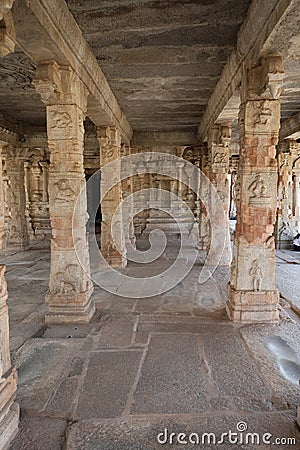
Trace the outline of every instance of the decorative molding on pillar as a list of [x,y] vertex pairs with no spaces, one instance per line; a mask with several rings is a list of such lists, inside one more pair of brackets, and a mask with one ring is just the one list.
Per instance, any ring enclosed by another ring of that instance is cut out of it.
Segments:
[[11,14],[11,9],[13,5],[14,0],[0,0],[0,56],[4,57],[11,53],[13,53],[15,49],[15,31],[12,13]]
[[121,136],[117,128],[108,126],[102,127],[97,127],[97,136],[100,148],[100,167],[102,168],[111,162],[120,160],[117,173],[112,173],[109,166],[102,170],[101,175],[101,181],[100,192],[105,192],[105,187],[108,179],[114,178],[116,182],[112,188],[101,200],[101,211],[102,215],[101,234],[101,251],[108,264],[114,267],[125,267],[127,263],[122,210],[118,219],[115,217],[114,225],[118,231],[114,234],[117,236],[118,242],[114,241],[111,230],[113,217],[118,207],[122,201],[122,191],[121,174],[122,170],[121,165]]

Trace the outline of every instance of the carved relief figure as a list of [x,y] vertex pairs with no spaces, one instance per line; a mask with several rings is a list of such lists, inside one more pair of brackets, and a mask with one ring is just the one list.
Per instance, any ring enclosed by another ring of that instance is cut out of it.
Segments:
[[75,264],[71,264],[66,267],[64,272],[57,272],[54,277],[54,280],[52,292],[56,294],[63,294],[68,295],[78,293],[80,292],[80,287],[78,282],[79,280],[78,272],[78,268]]
[[64,203],[68,202],[73,198],[75,194],[74,190],[70,187],[70,183],[68,179],[63,179],[58,182],[54,184],[56,191],[55,199],[57,202]]
[[257,112],[254,117],[254,125],[255,127],[259,127],[261,125],[267,125],[270,123],[272,116],[272,111],[269,107],[268,104],[268,100],[264,100],[261,104],[261,106],[260,111],[258,107],[257,110],[259,112]]
[[63,111],[62,112],[56,111],[54,116],[53,117],[53,122],[51,126],[52,130],[54,128],[58,128],[60,129],[69,127],[72,125],[72,121],[71,117],[67,112]]
[[254,260],[251,267],[249,272],[252,277],[254,291],[260,291],[261,289],[262,280],[263,274],[262,270],[258,262],[258,260]]
[[218,152],[214,155],[213,160],[213,164],[219,164],[226,163],[226,153],[220,152]]
[[249,185],[250,199],[249,204],[254,204],[256,205],[261,203],[261,200],[268,201],[270,200],[270,198],[267,194],[267,187],[261,175],[256,175],[254,181]]

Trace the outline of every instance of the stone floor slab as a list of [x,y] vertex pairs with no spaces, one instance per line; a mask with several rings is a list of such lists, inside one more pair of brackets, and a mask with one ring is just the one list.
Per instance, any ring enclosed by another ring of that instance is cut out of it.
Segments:
[[126,404],[129,393],[134,383],[142,355],[142,351],[112,351],[92,353],[82,388],[77,407],[75,417],[87,419],[98,418],[111,418],[121,416]]
[[67,426],[66,421],[54,418],[40,417],[22,417],[21,421],[19,434],[17,436],[10,446],[9,450],[60,450],[63,448],[65,440],[65,430]]
[[142,368],[141,376],[134,394],[134,404],[132,408],[132,414],[162,414],[193,413],[205,410],[205,391],[206,381],[205,372],[201,369],[197,338],[192,336],[180,335],[156,335],[151,338],[148,352]]

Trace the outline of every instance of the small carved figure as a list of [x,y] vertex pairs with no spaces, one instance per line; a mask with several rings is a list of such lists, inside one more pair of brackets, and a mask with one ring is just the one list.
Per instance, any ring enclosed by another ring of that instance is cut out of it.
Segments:
[[63,294],[68,295],[80,292],[80,287],[78,282],[79,280],[78,272],[78,268],[75,264],[71,264],[66,267],[64,272],[59,272],[55,274],[52,292],[58,294]]
[[249,272],[252,277],[253,281],[253,287],[254,291],[260,291],[261,289],[262,279],[263,275],[262,270],[258,262],[258,260],[254,260],[251,267]]
[[257,175],[252,183],[250,184],[249,189],[249,191],[253,194],[249,196],[252,198],[267,198],[266,191],[266,186],[264,181],[260,175]]
[[221,164],[226,162],[226,153],[218,152],[214,155],[213,162],[213,164]]
[[60,128],[58,129],[66,128],[70,126],[72,122],[72,120],[70,116],[67,112],[56,112],[54,117],[53,118],[53,123],[51,126],[51,128]]
[[73,197],[75,193],[73,189],[70,186],[69,180],[65,179],[63,179],[54,184],[54,186],[56,189],[55,201],[63,203],[68,202]]
[[259,111],[255,114],[254,121],[254,126],[256,127],[262,125],[266,125],[270,123],[272,116],[272,110],[269,108],[267,100],[264,100],[261,105],[260,111],[258,110]]

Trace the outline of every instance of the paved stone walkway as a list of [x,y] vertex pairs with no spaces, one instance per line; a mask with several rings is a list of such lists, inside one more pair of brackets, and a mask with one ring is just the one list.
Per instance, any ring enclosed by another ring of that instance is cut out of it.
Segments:
[[[20,432],[9,450],[56,450],[109,449],[140,450],[166,448],[217,448],[230,449],[238,446],[228,443],[209,445],[192,445],[202,433],[215,433],[218,441],[223,432],[236,432],[238,422],[246,422],[249,433],[272,434],[271,442],[278,438],[296,438],[297,445],[278,445],[278,448],[300,448],[300,434],[295,422],[297,405],[300,400],[300,390],[297,384],[300,377],[300,328],[298,320],[293,320],[287,313],[289,304],[284,302],[281,312],[281,323],[271,325],[240,325],[231,323],[226,316],[224,308],[228,270],[219,268],[205,285],[198,285],[201,256],[187,278],[169,292],[148,299],[136,299],[114,296],[97,287],[93,295],[97,306],[97,313],[91,324],[71,326],[43,326],[44,301],[49,273],[49,253],[44,249],[36,247],[26,252],[6,256],[11,324],[11,343],[13,360],[19,371],[18,401],[21,407]],[[285,294],[296,278],[297,264],[286,264],[284,258],[296,258],[291,252],[280,252],[278,256],[278,287],[285,286]],[[167,257],[141,272],[151,274],[167,265],[166,260],[172,260],[172,250]],[[270,445],[245,443],[237,447],[245,449],[268,449]],[[179,435],[179,440],[192,439],[189,444],[181,444],[176,440],[179,433],[186,433],[186,437]],[[124,270],[127,274],[138,272],[133,263]],[[168,432],[168,443],[164,446],[158,442],[157,435],[163,443]],[[288,284],[285,280],[293,273],[295,278]]]

